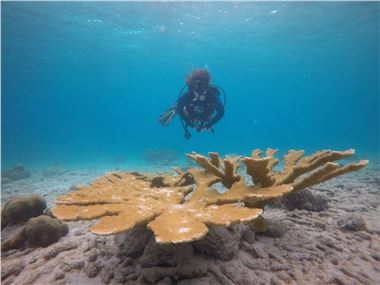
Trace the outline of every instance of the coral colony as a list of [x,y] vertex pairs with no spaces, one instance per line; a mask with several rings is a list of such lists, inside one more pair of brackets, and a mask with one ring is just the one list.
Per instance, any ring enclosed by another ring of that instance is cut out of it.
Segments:
[[[280,161],[274,157],[278,150],[267,149],[264,157],[261,157],[262,151],[258,149],[253,151],[251,157],[228,157],[223,159],[216,153],[209,153],[209,158],[196,153],[188,154],[189,158],[195,161],[202,168],[193,168],[186,171],[175,170],[175,172],[165,175],[145,175],[133,172],[114,172],[106,174],[87,186],[80,186],[74,191],[57,197],[57,205],[52,211],[55,216],[62,220],[68,221],[100,219],[96,224],[90,227],[91,232],[101,235],[109,235],[128,231],[139,225],[145,225],[153,231],[157,243],[170,244],[188,242],[201,239],[207,234],[209,226],[228,226],[238,223],[260,220],[266,204],[274,200],[320,183],[342,174],[360,169],[366,166],[368,161],[362,160],[357,163],[342,166],[334,162],[354,155],[354,150],[340,151],[323,150],[303,158],[304,152],[291,150],[284,156],[284,169],[278,172],[273,169]],[[237,174],[237,169],[244,163],[247,175],[251,177],[253,183],[248,183],[242,175]],[[217,191],[213,186],[220,182],[228,191]]]

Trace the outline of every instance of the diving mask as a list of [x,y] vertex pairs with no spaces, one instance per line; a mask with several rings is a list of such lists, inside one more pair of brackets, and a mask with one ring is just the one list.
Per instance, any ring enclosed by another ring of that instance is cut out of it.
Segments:
[[196,92],[201,94],[206,92],[208,88],[208,82],[201,80],[196,80],[191,84],[191,88]]

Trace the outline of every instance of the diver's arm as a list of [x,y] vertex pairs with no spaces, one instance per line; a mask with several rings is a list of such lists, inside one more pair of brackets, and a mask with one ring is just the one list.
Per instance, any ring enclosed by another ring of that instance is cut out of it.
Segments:
[[186,125],[192,126],[192,124],[188,117],[185,113],[184,109],[188,104],[190,100],[190,95],[189,93],[185,93],[184,95],[180,97],[176,106],[177,111],[180,116],[185,122]]
[[216,114],[207,124],[206,122],[206,128],[210,128],[220,120],[224,115],[224,107],[220,99],[218,97],[215,103],[216,104],[215,108]]

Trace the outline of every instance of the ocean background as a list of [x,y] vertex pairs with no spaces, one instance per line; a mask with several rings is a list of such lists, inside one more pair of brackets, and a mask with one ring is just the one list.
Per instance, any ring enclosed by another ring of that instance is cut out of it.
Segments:
[[[308,153],[323,149],[343,150],[355,147],[358,159],[368,159],[376,163],[379,159],[380,130],[379,121],[379,2],[109,2],[1,2],[1,9],[1,156],[1,165],[4,170],[20,163],[29,168],[57,165],[147,165],[146,153],[150,151],[168,150],[183,158],[185,153],[216,151],[222,154],[249,155],[254,148],[278,148],[282,154],[289,149],[303,149]],[[194,136],[186,141],[178,116],[166,129],[156,119],[175,102],[187,76],[193,68],[208,68],[212,75],[212,81],[226,90],[227,100],[224,118],[215,126],[215,134],[191,131]]]

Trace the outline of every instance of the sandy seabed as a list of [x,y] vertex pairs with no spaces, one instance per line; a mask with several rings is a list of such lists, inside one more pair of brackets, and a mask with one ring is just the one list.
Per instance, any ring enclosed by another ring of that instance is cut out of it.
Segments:
[[[276,207],[266,207],[264,215],[269,224],[269,231],[264,234],[256,234],[246,225],[235,225],[228,229],[220,228],[213,228],[203,241],[169,247],[156,245],[151,233],[143,227],[138,228],[130,233],[116,236],[97,236],[88,232],[87,227],[95,222],[69,222],[69,233],[58,242],[45,248],[24,248],[1,253],[1,284],[36,284],[40,285],[51,284],[179,284],[183,285],[196,284],[380,284],[380,167],[370,165],[363,170],[336,178],[328,182],[309,188],[313,193],[322,195],[328,199],[328,207],[322,211],[292,210]],[[94,168],[70,169],[56,167],[33,172],[31,177],[2,185],[2,204],[10,198],[17,195],[36,193],[44,196],[50,207],[54,206],[55,197],[68,191],[72,186],[88,183],[104,173],[104,169]],[[12,236],[21,225],[16,225],[2,229],[2,241]]]

